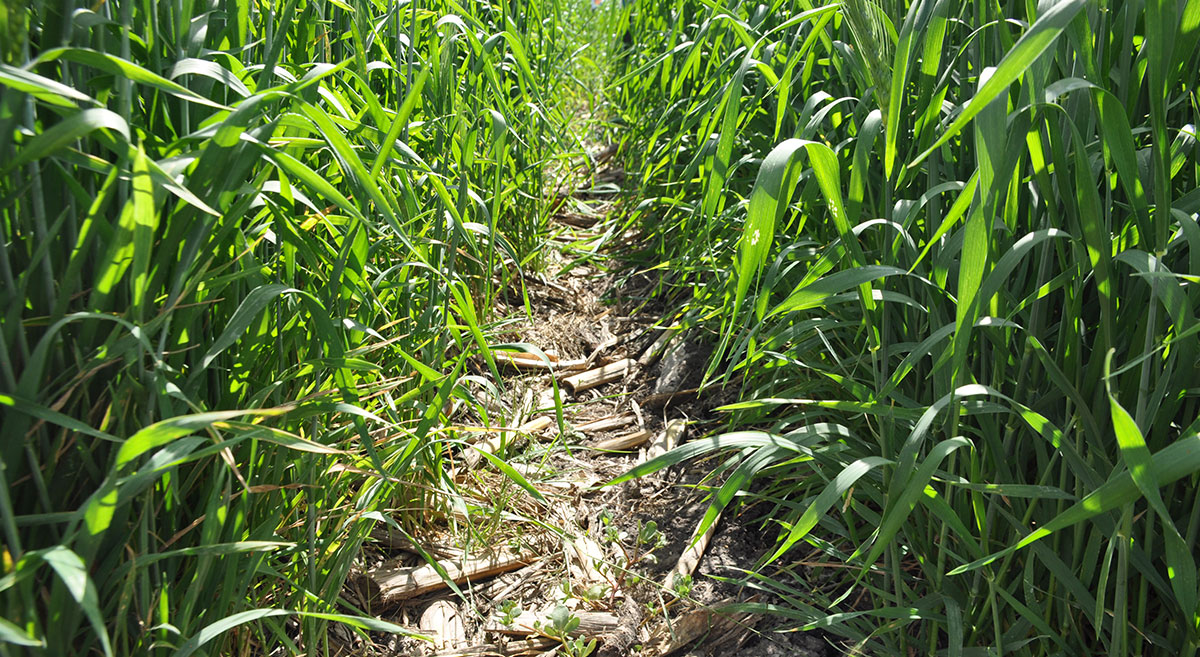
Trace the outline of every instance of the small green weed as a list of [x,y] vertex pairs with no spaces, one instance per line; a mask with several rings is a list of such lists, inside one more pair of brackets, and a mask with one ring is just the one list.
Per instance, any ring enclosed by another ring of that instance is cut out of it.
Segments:
[[535,629],[549,636],[561,640],[564,652],[570,657],[588,657],[595,649],[598,642],[594,639],[586,641],[582,637],[574,638],[570,636],[580,626],[580,618],[575,615],[564,605],[557,605],[548,617],[549,624],[543,624],[539,621],[535,621]]

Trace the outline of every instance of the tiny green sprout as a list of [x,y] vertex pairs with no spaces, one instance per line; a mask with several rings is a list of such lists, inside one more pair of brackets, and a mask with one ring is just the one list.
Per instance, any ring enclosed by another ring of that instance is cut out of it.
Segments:
[[666,538],[664,534],[658,530],[657,523],[651,519],[639,527],[637,542],[639,546],[646,546],[648,551],[658,549],[666,544]]
[[550,624],[544,625],[539,622],[535,622],[535,629],[560,640],[565,654],[569,657],[587,657],[596,649],[596,639],[586,642],[583,637],[571,639],[569,635],[580,627],[580,619],[563,605],[559,605],[546,617]]
[[564,641],[562,645],[566,654],[570,657],[587,657],[595,650],[597,643],[596,639],[592,639],[589,643],[582,638],[576,638],[576,639]]
[[650,520],[639,526],[638,539],[638,545],[647,545],[651,544],[659,533],[657,527],[657,522]]
[[576,616],[564,605],[557,605],[553,612],[547,617],[550,622],[549,633],[564,639],[580,625],[580,619]]
[[677,575],[673,578],[672,585],[673,590],[676,596],[681,598],[686,597],[691,593],[693,586],[693,577],[689,574]]
[[592,585],[585,590],[582,596],[584,600],[593,601],[599,600],[605,596],[607,587],[604,584],[598,583]]
[[608,526],[604,528],[604,534],[605,540],[611,543],[619,543],[622,538],[622,534],[618,528],[614,526]]
[[520,606],[515,600],[507,599],[501,603],[499,608],[500,616],[499,620],[505,627],[511,627],[517,618],[523,611]]

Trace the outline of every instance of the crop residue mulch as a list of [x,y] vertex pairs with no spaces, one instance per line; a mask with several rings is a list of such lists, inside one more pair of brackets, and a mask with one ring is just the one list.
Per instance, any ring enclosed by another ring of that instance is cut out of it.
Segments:
[[[344,597],[362,610],[432,638],[432,642],[373,633],[374,645],[340,628],[331,631],[331,649],[345,655],[503,655],[574,655],[595,639],[594,655],[776,655],[825,656],[839,653],[820,634],[771,632],[780,619],[724,609],[733,602],[775,602],[767,594],[736,583],[771,544],[771,534],[752,518],[754,510],[727,509],[706,535],[696,536],[715,482],[705,479],[715,462],[685,463],[616,485],[604,484],[678,444],[718,429],[710,409],[734,400],[733,390],[696,390],[708,353],[699,336],[657,325],[653,311],[624,314],[649,293],[635,289],[640,277],[625,278],[625,289],[613,291],[615,276],[565,253],[574,245],[591,245],[602,233],[612,201],[603,195],[586,193],[563,199],[554,220],[562,226],[543,276],[526,276],[525,284],[532,314],[515,298],[505,310],[514,319],[507,340],[536,346],[548,356],[495,352],[504,380],[497,386],[483,362],[476,373],[478,406],[463,405],[451,420],[475,446],[456,455],[453,476],[465,502],[478,504],[474,514],[453,509],[431,517],[423,531],[406,533],[380,526],[364,548],[359,571],[350,576]],[[608,169],[593,180],[623,181],[620,171]],[[512,475],[517,474],[544,499],[538,502]],[[503,508],[495,518],[480,518],[479,509]],[[562,410],[561,426],[554,399],[557,388]],[[514,470],[504,473],[500,458]]]

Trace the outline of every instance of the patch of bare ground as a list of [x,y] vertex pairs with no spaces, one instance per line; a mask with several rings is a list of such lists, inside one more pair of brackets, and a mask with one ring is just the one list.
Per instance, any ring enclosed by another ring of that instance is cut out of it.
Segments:
[[[344,597],[361,610],[422,633],[429,641],[379,634],[373,646],[341,629],[330,639],[338,654],[427,656],[476,655],[597,655],[601,657],[734,654],[822,657],[839,653],[822,634],[774,632],[778,619],[727,610],[728,604],[748,601],[775,602],[767,594],[736,583],[773,542],[754,510],[727,509],[707,533],[697,534],[715,481],[705,479],[715,463],[685,463],[616,485],[604,484],[681,443],[718,429],[710,410],[734,399],[734,390],[697,390],[709,351],[700,337],[656,325],[662,315],[634,305],[644,290],[611,290],[615,278],[587,262],[555,254],[542,275],[525,277],[526,297],[510,300],[511,322],[503,339],[538,346],[551,362],[520,353],[495,354],[505,380],[476,389],[482,412],[465,405],[452,420],[460,427],[476,426],[474,447],[458,453],[452,474],[474,515],[430,514],[423,530],[407,535],[380,525],[364,548],[358,570],[350,577]],[[554,220],[563,226],[560,241],[589,244],[599,235],[611,202],[585,194],[564,201]],[[623,279],[627,287],[645,283],[634,276]],[[623,174],[608,172],[606,180],[623,181]],[[484,379],[489,369],[481,363],[477,374]],[[504,458],[503,467],[482,452]]]

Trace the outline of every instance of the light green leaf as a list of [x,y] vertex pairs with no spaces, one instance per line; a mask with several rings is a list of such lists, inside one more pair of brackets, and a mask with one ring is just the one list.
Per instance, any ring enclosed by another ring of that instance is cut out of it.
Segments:
[[[1142,496],[1128,469],[1112,474],[1105,484],[1016,543],[1005,549],[951,570],[948,574],[953,575],[971,571],[1011,554],[1055,532],[1124,505],[1137,501]],[[1154,454],[1147,468],[1161,487],[1200,470],[1200,435],[1194,434],[1179,440]]]
[[76,103],[98,104],[96,100],[75,88],[27,70],[0,63],[0,84],[15,90],[29,94],[48,104],[69,108],[76,107]]
[[201,368],[207,368],[218,355],[237,341],[268,305],[282,295],[291,293],[306,294],[299,290],[282,284],[264,284],[251,291],[241,303],[226,327],[221,334],[208,350],[201,362]]
[[41,554],[42,558],[58,575],[75,601],[83,610],[98,638],[105,656],[111,657],[112,650],[103,615],[100,610],[97,591],[87,572],[87,566],[79,556],[65,547],[57,546]]
[[1030,28],[1004,57],[988,80],[965,106],[960,114],[938,140],[908,166],[915,167],[958,133],[989,104],[1003,93],[1054,43],[1078,12],[1087,4],[1085,0],[1064,0],[1054,4],[1034,22]]
[[35,60],[38,64],[60,60],[75,61],[102,70],[115,76],[124,77],[134,82],[156,88],[181,99],[198,104],[220,109],[228,109],[223,105],[212,101],[135,63],[107,53],[85,48],[64,47],[43,51]]
[[45,647],[45,641],[31,637],[21,628],[4,618],[0,618],[0,642],[23,646],[36,647]]
[[47,157],[72,144],[94,131],[104,129],[112,130],[120,134],[127,142],[130,138],[130,130],[128,124],[117,114],[109,110],[101,108],[85,109],[65,119],[32,139],[18,150],[17,156],[5,164],[2,174],[7,175],[27,163]]

